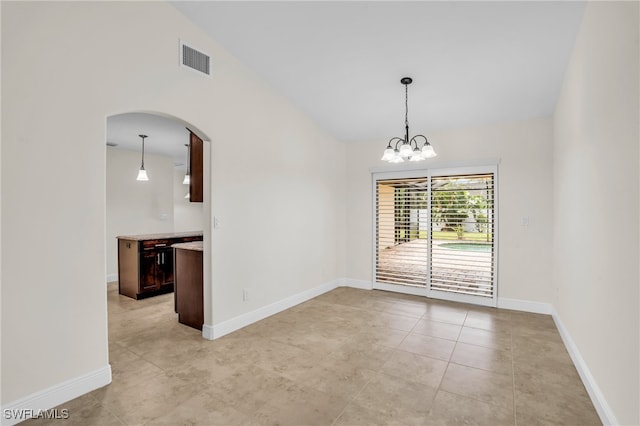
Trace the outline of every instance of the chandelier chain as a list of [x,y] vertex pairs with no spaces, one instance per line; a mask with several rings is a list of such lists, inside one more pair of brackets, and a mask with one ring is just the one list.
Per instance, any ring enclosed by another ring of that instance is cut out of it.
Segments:
[[408,86],[409,85],[405,84],[405,126],[408,126]]

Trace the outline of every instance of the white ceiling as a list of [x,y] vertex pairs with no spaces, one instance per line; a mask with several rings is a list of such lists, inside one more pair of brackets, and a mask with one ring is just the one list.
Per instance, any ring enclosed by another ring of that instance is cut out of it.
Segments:
[[[409,120],[412,134],[432,132],[436,130],[547,116],[553,112],[584,9],[584,2],[369,2],[204,2],[179,1],[171,3],[187,17],[284,95],[332,135],[341,141],[382,140],[401,135],[404,121],[404,88],[399,81],[405,75],[415,80],[409,88]],[[216,71],[213,57],[213,79]]]
[[[341,141],[386,140],[394,136],[402,136],[404,119],[404,88],[399,81],[405,75],[415,79],[409,87],[409,118],[412,135],[440,130],[552,115],[585,6],[584,2],[398,2],[357,1],[351,2],[179,2],[171,3],[192,21],[289,99],[324,129]],[[107,141],[117,143],[119,149],[141,150],[140,134],[147,134],[145,152],[170,156],[176,165],[184,166],[188,136],[184,123],[160,116],[140,113],[108,117]],[[216,60],[213,56],[213,79]]]
[[123,149],[141,152],[142,139],[138,135],[143,134],[148,136],[145,140],[145,153],[161,155],[171,157],[175,166],[186,168],[187,149],[184,145],[189,143],[189,132],[182,121],[158,115],[143,113],[128,113],[107,117],[107,143],[117,144],[116,149]]

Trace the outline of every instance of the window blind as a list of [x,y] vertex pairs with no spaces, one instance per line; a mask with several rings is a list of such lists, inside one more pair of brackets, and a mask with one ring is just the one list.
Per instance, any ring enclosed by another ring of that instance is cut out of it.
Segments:
[[429,251],[431,262],[429,286],[431,290],[451,292],[492,298],[494,294],[495,254],[494,237],[495,222],[494,189],[494,173],[483,174],[431,177],[431,201],[430,218],[431,237]]
[[427,177],[419,178],[378,180],[376,190],[376,281],[383,283],[425,287],[427,283],[429,246],[428,245],[429,219],[429,182]]

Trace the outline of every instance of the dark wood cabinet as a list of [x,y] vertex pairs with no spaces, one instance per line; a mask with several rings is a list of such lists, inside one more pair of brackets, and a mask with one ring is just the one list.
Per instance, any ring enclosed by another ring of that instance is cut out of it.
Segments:
[[204,319],[203,292],[203,252],[201,243],[193,243],[191,244],[178,244],[174,246],[175,264],[175,283],[174,302],[179,322],[202,331]]
[[158,255],[157,272],[156,278],[160,286],[173,285],[174,281],[174,264],[173,249],[169,247],[158,251]]
[[204,168],[203,161],[204,155],[203,150],[204,148],[202,139],[190,131],[190,156],[189,160],[190,170],[190,182],[189,186],[190,202],[203,202],[203,182]]
[[159,284],[156,278],[157,271],[156,273],[157,253],[149,251],[140,254],[140,292],[147,292],[159,289]]
[[152,238],[146,239],[142,236],[118,237],[118,259],[119,293],[126,296],[137,299],[173,291],[174,287],[174,258],[172,244],[196,241],[202,241],[202,234],[189,235],[181,234],[164,234],[162,238]]
[[158,290],[164,287],[173,285],[174,280],[173,263],[173,254],[171,248],[163,248],[153,249],[154,248],[141,252],[140,259],[140,286],[142,291],[153,291]]

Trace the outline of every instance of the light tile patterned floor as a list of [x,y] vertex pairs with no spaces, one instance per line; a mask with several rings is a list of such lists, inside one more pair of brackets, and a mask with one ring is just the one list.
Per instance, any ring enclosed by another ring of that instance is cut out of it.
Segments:
[[117,295],[117,284],[108,285],[110,360],[113,370],[113,384],[57,407],[69,409],[70,419],[62,421],[30,420],[33,424],[88,425],[497,425],[590,425],[601,424],[550,316],[469,306],[385,292],[340,288],[215,341],[204,341],[198,331],[179,324],[173,310],[173,294],[137,301]]

